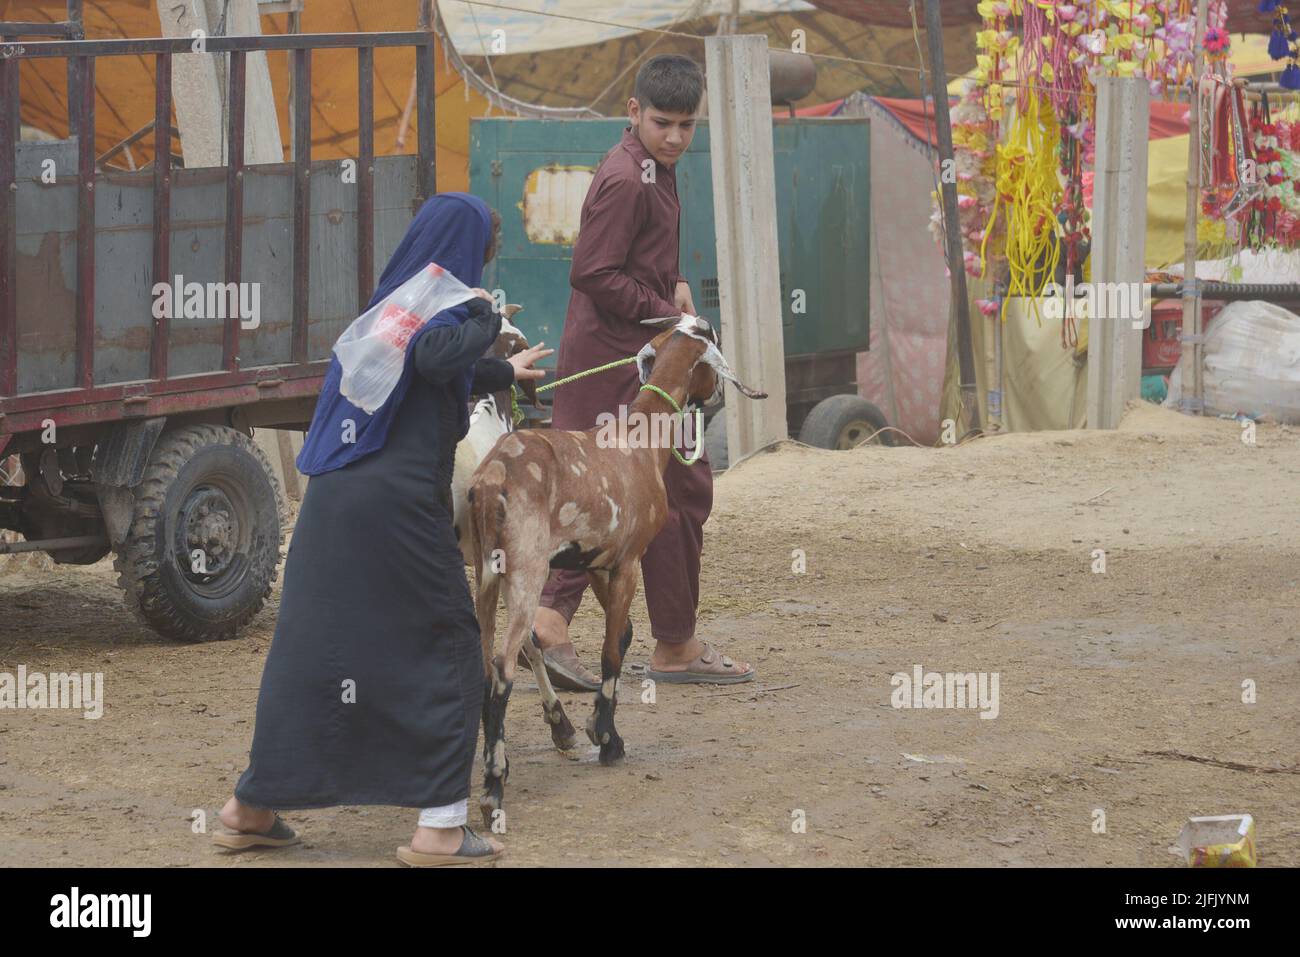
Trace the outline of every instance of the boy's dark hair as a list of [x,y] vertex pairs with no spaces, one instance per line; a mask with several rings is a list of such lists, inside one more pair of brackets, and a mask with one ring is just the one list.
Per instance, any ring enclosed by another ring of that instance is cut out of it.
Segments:
[[688,57],[680,55],[666,54],[651,58],[639,69],[635,81],[633,94],[643,109],[652,107],[666,112],[694,114],[698,109],[704,92],[704,75],[699,65]]

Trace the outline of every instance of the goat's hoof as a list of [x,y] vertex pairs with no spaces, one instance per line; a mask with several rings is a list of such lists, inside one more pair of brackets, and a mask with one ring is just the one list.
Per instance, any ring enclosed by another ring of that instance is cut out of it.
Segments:
[[559,728],[553,726],[551,735],[556,748],[561,751],[569,751],[573,749],[577,746],[578,741],[576,733],[572,727],[569,728],[567,734],[561,732]]
[[502,807],[504,800],[504,793],[505,779],[492,774],[491,768],[485,774],[483,785],[483,792],[479,802],[479,806],[486,826],[490,828],[493,822],[493,813]]
[[611,736],[608,742],[600,746],[599,760],[601,765],[608,766],[616,763],[624,758],[625,752],[623,740],[615,734]]
[[594,716],[586,723],[585,729],[587,736],[592,744],[598,746],[602,746],[601,736],[597,733]]
[[491,829],[494,822],[494,815],[496,811],[500,809],[500,799],[491,795],[486,794],[481,797],[479,804],[480,811],[486,828]]

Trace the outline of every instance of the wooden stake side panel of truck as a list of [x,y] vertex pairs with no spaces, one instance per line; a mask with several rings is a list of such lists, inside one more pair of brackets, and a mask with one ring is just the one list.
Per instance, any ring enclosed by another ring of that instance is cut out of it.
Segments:
[[[26,541],[0,544],[0,552],[43,551],[60,563],[90,564],[112,552],[128,603],[144,622],[169,638],[188,641],[230,638],[262,608],[276,576],[287,526],[283,497],[269,460],[252,439],[253,427],[306,429],[335,339],[373,294],[376,262],[387,261],[434,182],[433,46],[430,32],[208,37],[205,54],[227,59],[226,166],[182,169],[173,160],[172,57],[192,54],[190,38],[30,41],[14,37],[24,25],[0,23],[0,317],[0,461],[19,456],[26,484],[0,487],[0,528],[19,531]],[[156,162],[136,171],[101,169],[94,151],[96,65],[101,59],[120,55],[154,59]],[[245,66],[249,52],[286,50],[295,70],[293,163],[245,164]],[[338,48],[356,51],[359,149],[349,173],[343,160],[310,161],[312,51]],[[374,50],[379,47],[412,47],[417,55],[418,155],[374,156]],[[70,139],[47,142],[20,142],[21,65],[37,56],[68,59]]]

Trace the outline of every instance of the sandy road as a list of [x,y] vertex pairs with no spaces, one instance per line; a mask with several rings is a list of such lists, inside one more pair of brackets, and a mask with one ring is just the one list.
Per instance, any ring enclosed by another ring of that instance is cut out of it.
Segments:
[[[518,679],[507,725],[512,771],[507,793],[507,864],[1176,865],[1167,849],[1187,815],[1248,811],[1256,816],[1263,865],[1300,865],[1300,774],[1228,770],[1151,752],[1178,752],[1269,768],[1300,766],[1300,431],[1262,425],[1254,447],[1242,444],[1236,423],[1192,420],[1146,406],[1132,411],[1119,432],[1015,434],[941,450],[871,448],[833,454],[791,446],[755,457],[720,479],[706,543],[702,633],[760,669],[753,687],[658,687],[650,704],[634,669],[649,657],[642,602],[617,716],[629,757],[617,768],[601,768],[592,749],[573,762],[552,751],[531,681]],[[107,685],[105,713],[97,722],[64,712],[0,712],[0,865],[76,862],[95,865],[396,866],[392,848],[408,839],[415,813],[391,807],[287,812],[306,844],[289,851],[220,855],[189,824],[195,808],[214,814],[244,767],[261,669],[277,611],[270,605],[240,641],[196,646],[171,645],[137,625],[123,607],[108,566],[49,569],[31,561],[0,559],[0,671],[103,671]],[[892,674],[927,670],[999,674],[998,717],[982,720],[977,710],[894,709]],[[594,662],[599,628],[589,599],[577,619],[578,650]],[[591,698],[564,696],[575,725],[585,721]],[[1093,573],[1094,549],[1105,550],[1106,573]],[[1254,681],[1257,702],[1242,703],[1242,683]]]

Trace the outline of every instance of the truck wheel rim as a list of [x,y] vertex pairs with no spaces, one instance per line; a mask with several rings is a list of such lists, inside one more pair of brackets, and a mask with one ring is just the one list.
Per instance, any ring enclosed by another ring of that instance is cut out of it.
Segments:
[[[861,444],[876,431],[876,427],[866,420],[855,420],[846,424],[841,430],[835,448],[839,450],[851,450]],[[877,437],[872,442],[879,442],[879,438]]]
[[210,480],[190,490],[180,509],[176,524],[176,560],[188,584],[197,594],[215,599],[229,594],[239,586],[249,566],[247,556],[250,537],[249,523],[242,517],[249,514],[248,504],[235,488],[219,481]]

